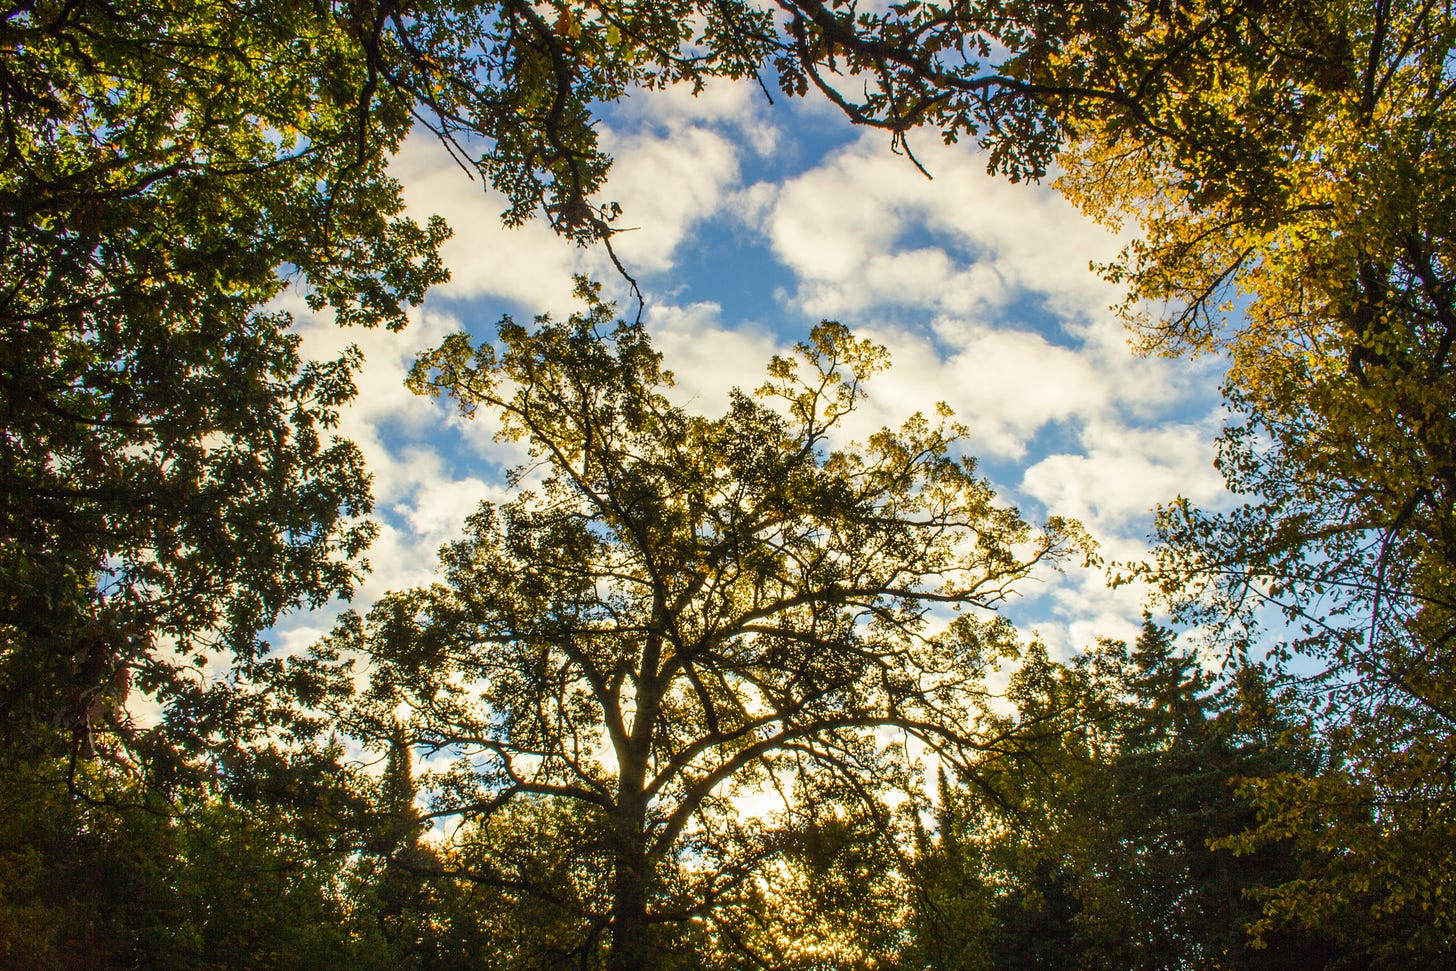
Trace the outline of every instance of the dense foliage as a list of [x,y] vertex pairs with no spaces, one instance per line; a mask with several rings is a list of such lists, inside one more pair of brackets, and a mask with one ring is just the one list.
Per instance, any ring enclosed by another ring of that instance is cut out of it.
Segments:
[[[871,6],[803,0],[422,1],[34,0],[0,8],[0,865],[0,967],[80,967],[1446,967],[1456,965],[1456,510],[1451,57],[1456,18],[1434,0],[987,0]],[[1127,287],[1126,313],[1145,352],[1224,355],[1232,423],[1220,442],[1220,467],[1241,504],[1218,513],[1175,498],[1161,510],[1154,559],[1120,571],[1153,581],[1175,620],[1202,630],[1212,654],[1195,657],[1151,623],[1133,648],[1105,642],[1063,665],[986,613],[1031,566],[1090,548],[1074,523],[1034,530],[991,496],[942,415],[851,445],[834,436],[881,354],[828,323],[720,419],[697,418],[665,403],[665,375],[640,325],[617,324],[589,289],[586,313],[529,331],[506,321],[496,346],[454,337],[420,361],[413,385],[495,413],[534,454],[514,501],[481,509],[443,554],[441,582],[349,616],[312,657],[273,658],[261,638],[284,612],[348,595],[367,564],[369,480],[357,448],[333,435],[359,356],[307,363],[280,300],[290,289],[343,326],[401,326],[443,271],[444,222],[408,220],[386,162],[409,131],[432,132],[507,200],[508,225],[541,216],[562,236],[610,249],[618,215],[594,125],[598,105],[667,85],[754,77],[769,96],[820,96],[912,157],[917,135],[978,141],[992,169],[1018,181],[1057,169],[1068,199],[1137,236],[1106,275]],[[382,779],[360,771],[330,730],[385,757]],[[448,842],[424,840],[426,815],[465,820]],[[455,762],[415,780],[418,753]],[[1009,693],[993,699],[986,675],[1009,667]],[[160,712],[155,727],[132,720],[142,702]]]
[[[1055,565],[1088,543],[1076,525],[1054,520],[1035,530],[998,503],[969,460],[955,456],[957,428],[919,415],[856,446],[836,439],[884,352],[833,324],[819,326],[794,358],[775,358],[756,398],[737,392],[724,418],[706,420],[667,403],[669,379],[641,327],[617,322],[586,288],[588,310],[561,324],[542,318],[533,332],[504,320],[500,349],[457,335],[420,359],[412,383],[454,396],[464,412],[495,411],[504,437],[526,441],[535,463],[512,473],[523,491],[509,506],[486,505],[467,521],[467,536],[444,550],[442,583],[384,598],[363,621],[348,616],[328,649],[369,656],[376,666],[364,713],[382,725],[408,710],[410,740],[429,750],[461,754],[438,781],[437,811],[486,819],[524,796],[546,817],[565,814],[610,865],[609,910],[585,915],[611,930],[608,967],[659,966],[687,920],[715,923],[717,902],[752,874],[770,839],[736,809],[736,798],[821,774],[875,787],[893,758],[876,733],[891,729],[957,761],[1005,743],[1013,731],[984,733],[978,725],[986,703],[979,676],[1005,646],[1005,623],[979,617],[1039,564]],[[935,606],[959,613],[945,630],[930,622]]]
[[356,351],[332,362],[303,363],[288,315],[268,305],[293,280],[306,288],[312,306],[332,309],[342,323],[404,325],[404,309],[444,276],[434,252],[446,231],[398,217],[403,202],[384,162],[408,130],[409,99],[369,87],[358,41],[329,11],[293,4],[203,3],[29,4],[7,11],[0,32],[0,129],[5,147],[0,179],[0,258],[4,265],[0,357],[0,701],[7,750],[45,747],[48,726],[64,727],[85,754],[156,754],[156,739],[136,737],[123,710],[133,686],[168,705],[173,739],[188,745],[250,735],[231,691],[207,691],[189,665],[221,650],[246,662],[256,654],[256,636],[290,607],[349,593],[370,537],[368,477],[356,447],[331,435],[338,407],[352,396]]
[[[1231,364],[1224,394],[1237,419],[1220,441],[1220,470],[1244,503],[1219,514],[1174,501],[1161,511],[1157,560],[1145,569],[1183,621],[1207,625],[1232,650],[1277,650],[1320,714],[1334,758],[1328,772],[1288,774],[1259,784],[1267,825],[1244,845],[1296,834],[1316,848],[1325,865],[1270,896],[1266,926],[1340,927],[1373,919],[1390,922],[1392,959],[1405,948],[1449,950],[1452,932],[1456,789],[1450,769],[1456,750],[1456,506],[1453,261],[1451,52],[1456,23],[1448,7],[1425,3],[1321,4],[1320,39],[1301,36],[1309,28],[1287,23],[1271,57],[1256,50],[1209,51],[1201,70],[1140,125],[1112,117],[1087,123],[1062,183],[1072,197],[1103,218],[1137,223],[1141,237],[1108,272],[1129,285],[1127,310],[1146,347],[1166,353],[1223,353]],[[1158,317],[1137,313],[1144,300],[1166,308]]]

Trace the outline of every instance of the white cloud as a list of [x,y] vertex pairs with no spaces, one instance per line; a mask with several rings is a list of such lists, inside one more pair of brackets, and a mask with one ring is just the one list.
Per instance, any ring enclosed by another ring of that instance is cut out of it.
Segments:
[[[1100,553],[1109,564],[1129,564],[1147,559],[1153,508],[1181,494],[1203,505],[1216,505],[1226,498],[1221,479],[1211,463],[1219,416],[1212,414],[1199,421],[1166,423],[1154,428],[1132,428],[1112,420],[1091,420],[1081,429],[1081,452],[1047,455],[1026,468],[1019,491],[1037,500],[1052,514],[1075,517],[1085,524],[1100,543]],[[1104,570],[1073,570],[1047,584],[1021,611],[1037,618],[1036,625],[1047,641],[1065,656],[1093,644],[1098,636],[1135,639],[1142,607],[1149,592],[1138,582],[1111,590]]]
[[631,271],[660,272],[671,268],[674,253],[692,227],[719,210],[740,178],[736,147],[726,137],[705,127],[685,127],[668,136],[645,133],[620,134],[604,129],[602,143],[615,160],[607,186],[600,195],[622,205],[621,227],[631,230],[614,237],[613,244]]
[[514,300],[534,310],[557,312],[573,310],[572,275],[586,267],[584,252],[558,236],[539,218],[515,229],[502,228],[500,214],[507,206],[505,198],[466,173],[434,138],[417,130],[391,162],[390,172],[404,185],[409,214],[421,221],[435,214],[443,215],[455,234],[442,248],[442,256],[453,277],[450,282],[434,290],[435,297],[468,298],[488,295]]
[[1089,260],[1110,258],[1118,244],[1105,230],[1080,215],[1047,186],[1014,185],[985,173],[983,156],[962,147],[926,146],[919,156],[936,177],[929,181],[906,159],[889,153],[875,132],[836,152],[831,159],[777,188],[756,188],[758,207],[747,214],[768,235],[779,258],[801,278],[795,304],[809,314],[837,316],[881,306],[917,307],[965,314],[1002,306],[1020,292],[1040,296],[1055,313],[1073,316],[1101,312],[1115,293],[1088,269]]
[[1082,354],[1027,331],[956,325],[957,342],[948,350],[925,334],[890,326],[855,328],[856,335],[884,345],[890,353],[893,367],[868,383],[869,398],[856,428],[856,435],[885,424],[897,424],[915,411],[929,412],[937,402],[946,402],[970,431],[968,445],[973,454],[1017,459],[1023,456],[1032,437],[1049,422],[1081,420],[1108,412],[1116,406],[1121,389]]
[[693,413],[715,418],[726,411],[730,389],[737,387],[751,393],[763,380],[770,357],[782,351],[770,334],[751,326],[729,329],[722,324],[720,307],[712,303],[699,303],[681,307],[653,307],[649,315],[655,348],[663,354],[665,366],[674,373],[676,384],[670,399]]
[[[359,394],[341,409],[337,433],[359,445],[371,477],[379,535],[366,555],[372,569],[357,592],[352,605],[362,611],[385,592],[429,582],[434,575],[437,547],[458,533],[462,522],[483,497],[502,498],[504,490],[468,470],[455,470],[444,456],[452,441],[460,441],[463,423],[455,416],[452,402],[415,395],[405,387],[405,377],[417,354],[461,326],[455,318],[427,309],[412,311],[410,325],[400,332],[339,328],[328,315],[314,315],[295,292],[279,300],[279,307],[294,312],[305,358],[320,360],[336,357],[351,342],[362,349],[365,363],[355,378]],[[303,649],[327,631],[338,608],[288,617],[271,636],[284,649]]]
[[645,97],[626,99],[613,114],[614,122],[654,127],[664,134],[675,132],[687,126],[711,125],[744,141],[757,155],[770,155],[780,143],[782,132],[770,110],[762,91],[752,80],[729,81],[720,79],[709,82],[695,95],[691,83],[679,83]]
[[1182,495],[1202,505],[1216,504],[1224,494],[1221,478],[1213,467],[1213,438],[1217,431],[1216,419],[1201,422],[1168,424],[1154,429],[1135,429],[1103,422],[1091,422],[1080,437],[1085,453],[1049,455],[1027,468],[1021,486],[1054,513],[1078,518],[1101,535],[1141,541],[1149,526],[1152,507]]
[[[733,198],[739,182],[739,138],[770,152],[779,131],[764,121],[742,86],[716,84],[695,100],[681,86],[634,103],[654,107],[621,112],[620,125],[599,127],[602,148],[615,158],[608,182],[597,195],[598,202],[617,201],[623,208],[613,245],[630,273],[662,273],[672,268],[674,255],[695,225],[715,214]],[[579,308],[571,295],[574,273],[610,281],[618,275],[603,247],[579,247],[557,236],[541,217],[511,230],[501,226],[500,214],[508,207],[504,197],[462,169],[438,141],[425,132],[415,132],[391,162],[391,173],[403,183],[409,214],[422,221],[435,213],[443,215],[455,234],[441,249],[452,280],[434,291],[435,298],[504,298],[536,311],[563,316]]]

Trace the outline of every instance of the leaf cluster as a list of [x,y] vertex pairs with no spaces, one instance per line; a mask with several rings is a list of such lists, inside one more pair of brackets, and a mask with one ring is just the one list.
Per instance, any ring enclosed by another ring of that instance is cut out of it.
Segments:
[[[433,587],[391,595],[334,634],[335,647],[368,654],[375,670],[360,718],[379,727],[404,706],[414,744],[457,760],[435,780],[437,813],[488,818],[524,798],[576,802],[602,821],[614,859],[613,946],[632,936],[622,909],[636,906],[647,923],[677,922],[709,905],[674,903],[674,881],[699,888],[685,900],[713,900],[713,883],[744,867],[727,856],[705,871],[676,870],[686,851],[702,866],[723,849],[687,848],[734,816],[727,798],[820,770],[873,786],[884,770],[878,733],[891,730],[951,754],[995,744],[982,730],[979,677],[1011,644],[1005,624],[972,614],[998,605],[1038,565],[1053,566],[1091,545],[1075,523],[1053,522],[1035,530],[993,496],[969,459],[954,455],[957,426],[918,416],[853,446],[839,432],[885,353],[836,324],[820,325],[792,358],[775,358],[758,396],[736,392],[721,419],[692,416],[666,399],[669,380],[640,325],[617,322],[587,287],[588,310],[561,324],[541,317],[534,332],[504,320],[497,345],[473,348],[460,336],[423,356],[411,380],[418,389],[452,394],[468,414],[483,406],[497,413],[502,435],[526,441],[535,463],[514,474],[523,491],[505,505],[484,504],[468,521],[466,537],[442,549],[443,580]],[[619,895],[633,872],[644,882],[641,901],[630,905]]]

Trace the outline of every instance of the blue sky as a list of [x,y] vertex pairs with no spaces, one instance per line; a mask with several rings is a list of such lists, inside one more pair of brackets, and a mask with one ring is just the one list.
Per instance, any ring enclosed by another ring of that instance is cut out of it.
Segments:
[[[1116,254],[1122,241],[1080,216],[1048,186],[1018,186],[986,175],[984,158],[971,146],[943,147],[932,132],[911,143],[934,180],[891,151],[887,134],[854,129],[822,101],[768,103],[755,85],[719,84],[695,99],[684,90],[640,94],[605,111],[600,134],[616,161],[606,194],[624,207],[617,250],[648,296],[644,321],[678,380],[677,399],[692,410],[714,415],[731,387],[757,385],[771,354],[786,350],[822,318],[836,319],[889,348],[894,367],[873,381],[857,435],[947,401],[971,430],[967,446],[1003,497],[1033,519],[1057,513],[1083,519],[1110,560],[1142,555],[1155,503],[1180,495],[1215,504],[1221,494],[1211,446],[1223,416],[1215,364],[1135,358],[1110,307],[1119,294],[1087,268]],[[401,384],[413,355],[455,329],[488,338],[501,314],[570,313],[571,274],[586,271],[625,299],[625,289],[602,253],[565,244],[540,223],[506,231],[498,221],[505,202],[470,179],[429,139],[414,138],[393,163],[414,215],[443,214],[456,231],[444,254],[454,279],[431,294],[405,333],[342,332],[292,300],[309,354],[324,358],[353,341],[366,351],[359,398],[344,416],[343,432],[361,444],[373,471],[381,536],[370,555],[374,570],[354,604],[362,608],[385,591],[430,581],[438,548],[482,499],[508,497],[503,473],[521,454],[493,441],[490,420],[459,420],[448,403],[413,396]],[[1140,591],[1107,591],[1101,571],[1075,570],[1028,584],[1006,613],[1064,655],[1102,636],[1130,636],[1140,621]],[[294,616],[276,632],[283,647],[303,647],[329,628],[326,613]]]

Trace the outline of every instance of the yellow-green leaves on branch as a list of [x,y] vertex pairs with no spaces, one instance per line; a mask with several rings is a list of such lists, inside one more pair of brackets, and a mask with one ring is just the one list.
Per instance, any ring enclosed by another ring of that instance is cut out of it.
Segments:
[[[1236,649],[1271,647],[1293,657],[1331,729],[1332,766],[1327,777],[1265,789],[1271,828],[1293,819],[1332,838],[1327,868],[1269,899],[1269,927],[1319,914],[1333,926],[1372,921],[1364,942],[1386,956],[1409,944],[1403,961],[1422,964],[1434,939],[1450,932],[1452,907],[1428,915],[1430,886],[1418,873],[1452,868],[1450,853],[1402,857],[1407,847],[1456,846],[1456,788],[1447,769],[1456,728],[1456,379],[1453,369],[1456,280],[1456,116],[1450,67],[1456,17],[1443,5],[1399,0],[1375,3],[1314,3],[1298,19],[1260,16],[1257,30],[1270,44],[1229,50],[1206,65],[1207,82],[1178,87],[1146,117],[1087,118],[1060,185],[1086,210],[1113,223],[1130,222],[1140,233],[1110,275],[1128,284],[1127,311],[1147,351],[1223,354],[1229,366],[1224,394],[1239,420],[1222,438],[1219,466],[1242,506],[1214,515],[1179,502],[1162,511],[1154,576],[1185,619],[1207,624]],[[1330,809],[1354,793],[1361,812]],[[1435,937],[1411,929],[1445,920]],[[1261,615],[1281,633],[1259,634]],[[1365,888],[1346,895],[1351,879]]]
[[[642,327],[620,323],[585,289],[591,306],[564,323],[540,318],[534,331],[504,320],[496,347],[475,349],[457,337],[423,358],[412,379],[417,388],[455,396],[467,411],[485,407],[500,420],[503,435],[526,442],[535,461],[514,479],[539,483],[503,505],[484,504],[442,554],[443,580],[432,588],[394,595],[335,635],[335,645],[368,653],[376,673],[361,716],[384,729],[398,711],[410,710],[413,743],[457,755],[456,767],[433,779],[439,811],[485,818],[515,802],[577,803],[613,867],[606,911],[582,917],[611,927],[611,967],[649,967],[686,914],[712,921],[731,876],[773,851],[767,827],[740,821],[731,796],[821,772],[856,779],[872,789],[887,760],[886,730],[966,764],[1003,740],[981,730],[986,695],[979,676],[1012,639],[989,612],[1040,564],[1050,567],[1092,551],[1080,526],[1062,521],[1036,529],[1000,503],[962,456],[956,427],[920,416],[857,445],[843,441],[842,422],[862,397],[862,380],[886,364],[883,350],[825,323],[790,357],[775,358],[758,398],[736,391],[722,418],[691,415],[664,397],[670,380]],[[727,826],[738,843],[704,843]]]

